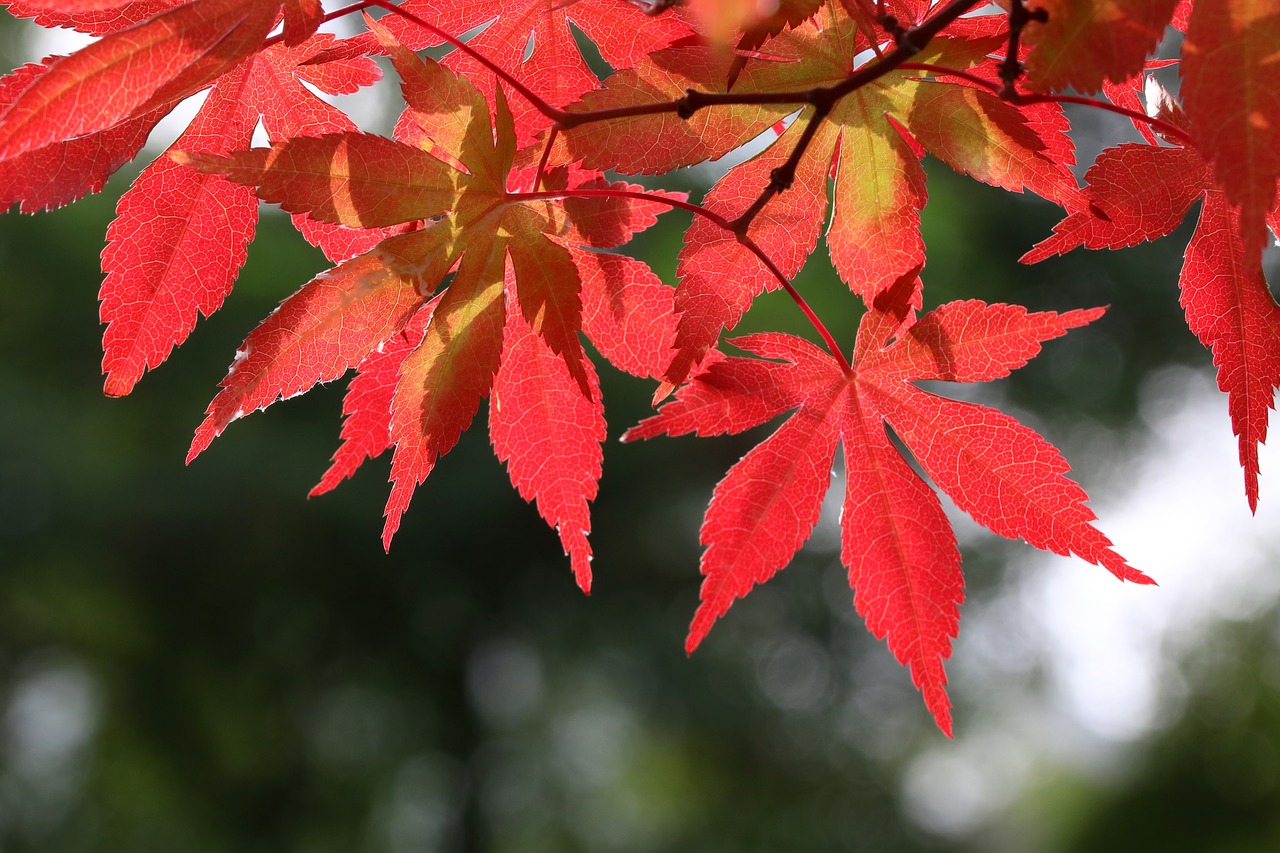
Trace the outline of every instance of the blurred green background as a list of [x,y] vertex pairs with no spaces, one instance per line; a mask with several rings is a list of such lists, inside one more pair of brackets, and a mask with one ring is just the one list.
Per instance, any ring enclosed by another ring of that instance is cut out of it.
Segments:
[[[1260,584],[1247,606],[1158,637],[1156,711],[1128,731],[1100,730],[1058,690],[1052,649],[1033,627],[1057,619],[1100,631],[1098,612],[1024,593],[1033,549],[960,526],[969,594],[952,671],[957,739],[951,743],[934,728],[908,678],[854,614],[830,516],[794,564],[733,609],[691,659],[681,649],[699,585],[697,527],[715,481],[768,430],[724,440],[669,440],[622,446],[616,436],[647,413],[652,387],[601,367],[611,434],[594,518],[595,590],[589,599],[576,591],[555,537],[511,488],[487,444],[483,416],[417,494],[389,556],[379,546],[387,460],[374,461],[331,496],[305,499],[337,444],[342,382],[239,422],[189,469],[182,462],[190,435],[242,337],[284,297],[327,264],[277,214],[265,212],[248,264],[226,306],[126,400],[101,395],[98,255],[115,200],[136,169],[116,177],[104,194],[40,217],[0,214],[0,851],[503,851],[1270,851],[1280,849],[1280,631],[1273,584]],[[1160,434],[1152,377],[1207,388],[1209,359],[1187,331],[1176,298],[1177,271],[1190,226],[1159,244],[1108,255],[1078,254],[1028,270],[1015,260],[1057,220],[1052,206],[986,189],[930,163],[926,308],[957,297],[1016,302],[1041,310],[1112,304],[1104,320],[1049,345],[1039,361],[982,393],[1058,442],[1099,504],[1124,492],[1124,465]],[[819,252],[797,283],[848,346],[858,308]],[[670,280],[686,218],[674,213],[628,248]],[[764,298],[742,328],[806,331],[795,307],[779,294]],[[1127,608],[1137,595],[1102,578],[1091,593]],[[1240,559],[1276,571],[1261,519],[1258,547]],[[0,53],[12,64],[30,58],[10,31]],[[1226,431],[1225,401],[1211,395],[1215,425]],[[1236,471],[1228,469],[1233,510],[1243,504]],[[697,194],[705,177],[694,171],[677,179]],[[1066,573],[1102,572],[1065,560]]]

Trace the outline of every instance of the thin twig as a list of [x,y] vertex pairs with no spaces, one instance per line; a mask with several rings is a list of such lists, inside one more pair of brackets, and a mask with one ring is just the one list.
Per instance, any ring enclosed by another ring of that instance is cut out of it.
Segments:
[[[362,1],[326,14],[320,21],[320,25],[375,6],[380,5],[374,0],[362,0]],[[265,49],[283,41],[285,35],[282,33],[265,40],[261,46]]]
[[532,182],[532,191],[537,192],[543,179],[544,174],[547,167],[552,149],[556,141],[558,133],[558,127],[553,125],[550,131]]
[[840,83],[810,90],[804,93],[805,102],[815,107],[808,119],[809,123],[786,162],[771,173],[770,182],[747,210],[733,222],[735,233],[745,233],[752,221],[773,197],[792,185],[800,161],[815,136],[819,125],[843,97],[899,68],[931,41],[938,33],[968,11],[980,4],[981,0],[953,0],[947,6],[918,26],[904,31],[901,37],[895,37],[896,47],[892,52],[862,66]]
[[1018,57],[1020,52],[1020,40],[1023,29],[1032,21],[1043,23],[1048,21],[1048,12],[1042,8],[1031,10],[1026,8],[1024,0],[1013,0],[1008,13],[1009,40],[1005,58],[1000,66],[1000,77],[1004,84],[1001,95],[1014,95],[1016,83],[1023,73],[1024,67]]
[[382,8],[390,13],[398,15],[422,27],[478,62],[521,95],[536,109],[553,122],[559,122],[567,113],[549,104],[511,74],[458,38],[413,13],[405,11],[389,0],[368,0],[356,6]]
[[916,70],[932,74],[957,77],[984,88],[1012,105],[1026,105],[1040,103],[1066,103],[1085,106],[1110,112],[1127,117],[1137,122],[1143,122],[1169,136],[1175,137],[1187,143],[1192,143],[1193,139],[1187,131],[1159,118],[1105,101],[1081,96],[1025,93],[1005,94],[1001,85],[996,82],[962,70],[948,68],[927,63],[905,63],[900,67],[904,70]]
[[511,200],[538,200],[572,198],[627,198],[657,203],[684,210],[705,218],[731,234],[766,267],[792,299],[822,338],[829,351],[847,374],[852,372],[852,367],[844,355],[834,337],[812,308],[777,265],[752,238],[735,230],[731,222],[724,217],[700,205],[675,198],[633,190],[599,189],[576,189],[511,194]]

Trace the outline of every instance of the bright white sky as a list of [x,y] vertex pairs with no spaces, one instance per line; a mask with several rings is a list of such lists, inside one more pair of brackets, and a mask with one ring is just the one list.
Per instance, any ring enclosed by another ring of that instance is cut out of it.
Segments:
[[[1157,579],[1158,588],[1126,585],[1081,561],[1032,551],[1010,574],[1022,578],[1003,600],[981,611],[966,610],[953,662],[954,671],[996,673],[993,683],[976,692],[980,707],[976,715],[957,726],[957,738],[920,755],[907,775],[904,790],[915,817],[926,827],[944,834],[966,834],[1009,806],[1035,776],[1056,765],[1097,777],[1116,770],[1139,739],[1177,721],[1184,692],[1176,662],[1222,620],[1245,620],[1271,607],[1280,592],[1280,575],[1275,565],[1280,548],[1280,452],[1263,446],[1261,498],[1256,518],[1249,514],[1224,395],[1217,390],[1209,372],[1172,367],[1151,377],[1144,387],[1141,413],[1147,435],[1115,459],[1112,475],[1100,487],[1087,482],[1102,529],[1131,564]],[[1026,684],[1031,663],[1043,667],[1048,686],[1039,695]],[[1031,647],[1012,655],[1001,647],[1011,639],[1029,639]]]

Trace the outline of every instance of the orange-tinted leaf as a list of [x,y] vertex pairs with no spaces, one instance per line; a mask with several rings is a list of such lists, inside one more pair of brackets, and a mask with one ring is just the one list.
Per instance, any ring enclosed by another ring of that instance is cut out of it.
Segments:
[[[349,94],[380,80],[380,70],[368,57],[339,58],[317,64],[313,59],[336,43],[332,35],[320,33],[295,48],[277,44],[255,55],[246,98],[261,111],[263,126],[270,141],[277,142],[301,136],[316,136],[354,131],[357,127],[346,115],[310,91],[310,86],[332,95]],[[320,247],[331,261],[339,262],[363,253],[391,234],[404,229],[354,229],[343,225],[310,219],[306,214],[294,214],[294,225],[307,241]]]
[[184,152],[170,154],[177,161],[258,189],[258,196],[293,213],[304,213],[318,220],[359,228],[387,226],[437,216],[453,208],[458,195],[456,170],[423,151],[380,136],[355,132],[314,137],[298,137],[272,146],[233,153],[229,156]]
[[234,420],[273,403],[305,392],[318,383],[333,380],[361,362],[373,350],[405,326],[425,300],[424,294],[451,264],[443,249],[446,229],[434,228],[386,240],[380,247],[320,275],[291,296],[248,337],[221,383],[222,390],[210,404],[188,452],[188,463],[198,455]]
[[1069,209],[1081,206],[1080,194],[1069,168],[1074,159],[1071,143],[1066,134],[1067,124],[1060,111],[1054,113],[1056,127],[1045,127],[1047,115],[1042,115],[1040,124],[1033,123],[1029,110],[1019,109],[980,89],[941,83],[920,85],[911,104],[908,125],[913,138],[956,171],[968,174],[983,182],[1016,192],[1028,189],[1044,198]]
[[833,199],[834,212],[827,237],[832,264],[849,287],[869,302],[907,270],[924,264],[924,247],[918,216],[926,201],[925,175],[916,155],[897,127],[882,118],[888,105],[871,93],[861,97],[856,93],[844,106]]
[[555,353],[563,358],[569,371],[585,395],[590,393],[584,357],[578,337],[581,326],[581,280],[569,250],[544,234],[544,225],[528,208],[516,207],[505,217],[504,228],[512,230],[512,238],[508,249],[514,274],[512,279],[519,306],[530,327]]
[[1048,12],[1047,23],[1029,23],[1023,34],[1031,49],[1026,61],[1028,83],[1037,91],[1057,91],[1072,88],[1088,93],[1099,91],[1105,79],[1119,82],[1141,70],[1144,61],[1160,42],[1180,0],[1038,0],[1032,7]]
[[503,293],[506,262],[506,250],[500,245],[465,254],[455,279],[437,307],[420,346],[405,359],[391,406],[391,436],[395,446],[391,470],[392,487],[386,507],[382,544],[388,548],[417,485],[427,478],[439,458],[450,451],[473,419],[481,400],[489,394],[501,357],[505,317]]
[[455,161],[461,161],[464,142],[470,134],[488,128],[489,110],[484,98],[471,82],[428,58],[420,57],[400,43],[390,31],[376,21],[368,20],[367,25],[388,52],[401,79],[401,88],[406,104],[403,120],[411,121],[415,130],[414,142],[421,147]]
[[437,296],[418,310],[401,331],[372,352],[358,365],[356,374],[349,384],[343,403],[344,422],[341,431],[342,443],[334,454],[331,465],[320,481],[308,494],[313,497],[326,493],[353,474],[366,459],[377,457],[391,447],[391,406],[403,363],[407,356],[418,347],[441,296]]
[[[921,81],[915,71],[894,71],[858,88],[836,104],[801,160],[824,169],[835,159],[832,216],[826,239],[834,266],[852,290],[869,302],[908,271],[924,264],[924,247],[919,231],[919,214],[926,198],[922,140],[927,140],[943,158],[998,184],[1018,188],[1026,186],[1059,199],[1071,194],[1075,184],[1060,162],[1070,149],[1062,128],[1048,121],[1030,121],[979,97],[970,86]],[[866,47],[855,23],[838,7],[829,5],[817,19],[776,37],[769,44],[769,54],[778,61],[750,63],[734,91],[792,91],[840,84],[849,74],[850,57]],[[918,55],[921,62],[961,69],[977,68],[1002,41],[997,37],[936,38]],[[997,159],[990,165],[979,164],[979,150],[994,150]],[[802,129],[811,119],[812,109],[803,110],[794,123]],[[995,139],[978,139],[978,131],[997,130]],[[786,240],[778,247],[784,256],[790,251]],[[774,145],[787,153],[792,146],[779,142]],[[774,245],[762,240],[762,248],[771,253]],[[918,120],[922,139],[913,136]]]
[[788,24],[798,23],[816,12],[820,3],[815,0],[784,0],[770,4],[762,4],[753,0],[688,0],[684,5],[698,30],[714,44],[727,47],[739,33],[747,33],[747,44],[738,45],[750,49],[757,47],[770,35],[775,34]]
[[107,35],[74,54],[54,61],[0,117],[0,160],[78,136],[103,130],[121,121],[178,100],[201,89],[258,47],[274,23],[278,4],[254,0],[199,0],[163,13],[135,27]]

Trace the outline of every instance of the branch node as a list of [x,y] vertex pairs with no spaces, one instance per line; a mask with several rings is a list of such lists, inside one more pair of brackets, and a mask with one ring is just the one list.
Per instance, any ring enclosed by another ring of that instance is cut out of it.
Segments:
[[703,104],[697,102],[701,99],[698,97],[701,93],[693,89],[686,89],[686,96],[677,102],[676,111],[677,116],[684,120],[690,119],[693,115]]
[[683,4],[683,0],[628,0],[645,14],[649,16],[656,16],[664,12],[671,7]]
[[878,22],[881,26],[892,38],[896,46],[904,51],[909,55],[913,55],[919,52],[924,47],[913,40],[914,30],[903,27],[898,18],[890,13],[879,16]]
[[1025,4],[1025,0],[1014,0],[1008,12],[1009,38],[1007,54],[1000,66],[999,75],[1004,84],[999,96],[1008,100],[1016,97],[1015,84],[1024,72],[1024,65],[1019,59],[1021,33],[1029,22],[1046,23],[1050,16],[1045,8],[1028,9]]
[[789,169],[784,166],[776,167],[770,171],[770,182],[769,187],[775,193],[779,193],[791,188],[794,182],[794,169]]
[[906,36],[906,30],[902,26],[897,17],[891,14],[884,14],[879,17],[878,22],[888,35],[890,35],[896,43],[900,43],[902,39]]

